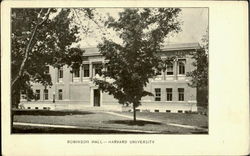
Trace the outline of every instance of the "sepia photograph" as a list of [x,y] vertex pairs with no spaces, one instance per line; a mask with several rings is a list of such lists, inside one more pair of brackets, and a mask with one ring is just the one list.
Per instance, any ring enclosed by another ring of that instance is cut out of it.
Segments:
[[189,134],[187,135],[198,134],[209,135],[208,121],[209,117],[208,88],[209,46],[209,8],[200,7],[138,8],[134,7],[126,8],[117,8],[105,7],[103,8],[11,8],[11,15],[11,124],[11,134],[18,134]]

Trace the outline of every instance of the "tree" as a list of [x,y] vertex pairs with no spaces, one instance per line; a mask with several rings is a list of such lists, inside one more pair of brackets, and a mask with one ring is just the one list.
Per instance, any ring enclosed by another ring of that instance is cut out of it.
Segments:
[[111,79],[113,81],[109,81],[106,79],[94,79],[95,84],[98,85],[100,90],[114,96],[114,98],[118,99],[119,103],[128,105],[132,104],[134,115],[134,121],[136,121],[136,109],[141,103],[140,101],[143,96],[152,96],[153,94],[143,89],[154,75],[155,77],[155,69],[159,67],[160,58],[155,53],[160,50],[160,47],[166,37],[172,33],[176,33],[181,30],[178,15],[181,10],[176,8],[159,8],[155,9],[145,8],[142,9],[125,9],[123,12],[119,13],[119,19],[115,19],[111,17],[106,21],[106,26],[114,30],[119,33],[119,37],[124,41],[121,45],[111,40],[104,39],[102,43],[98,45],[99,50],[108,62],[105,66],[107,70],[102,72],[102,77]]
[[195,61],[193,64],[194,68],[195,67],[193,71],[187,73],[187,76],[191,77],[191,83],[189,84],[191,87],[195,87],[198,89],[198,93],[197,97],[198,103],[203,103],[207,104],[208,100],[208,29],[207,29],[205,34],[202,39],[201,45],[201,49],[193,53],[193,57]]
[[[84,51],[77,47],[71,45],[79,40],[77,36],[79,27],[72,22],[74,17],[71,13],[72,9],[64,9],[44,8],[28,9],[14,8],[11,13],[11,24],[12,28],[11,37],[11,102],[11,108],[16,108],[20,101],[20,91],[26,91],[27,99],[33,99],[34,97],[31,87],[31,82],[41,83],[45,86],[52,86],[51,78],[47,71],[47,65],[58,67],[65,65],[71,66],[73,68],[82,62],[82,55]],[[92,9],[84,9],[76,10],[83,12],[90,20],[93,16]],[[13,128],[13,119],[14,115],[11,111],[11,125]]]
[[[17,107],[20,99],[20,91],[25,90],[29,98],[34,98],[30,82],[34,82],[41,83],[46,86],[52,85],[50,75],[46,72],[47,68],[46,65],[50,65],[56,67],[62,66],[66,64],[70,66],[76,66],[81,62],[83,51],[79,48],[70,46],[79,40],[76,34],[78,34],[79,27],[73,24],[72,23],[73,17],[71,14],[72,9],[38,8],[36,9],[12,9],[12,13],[11,22],[12,26],[11,41],[11,83],[12,107]],[[93,17],[91,9],[81,9],[89,19]]]

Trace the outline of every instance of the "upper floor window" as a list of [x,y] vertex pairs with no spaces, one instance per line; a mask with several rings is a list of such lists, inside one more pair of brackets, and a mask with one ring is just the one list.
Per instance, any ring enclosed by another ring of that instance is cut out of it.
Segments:
[[58,100],[62,100],[63,98],[63,93],[62,89],[59,89],[58,92]]
[[167,66],[167,75],[173,75],[173,63],[168,63]]
[[62,78],[63,78],[63,68],[61,68],[63,67],[59,68],[59,79]]
[[178,88],[178,100],[180,101],[184,101],[184,88]]
[[84,64],[83,67],[83,77],[89,77],[89,64]]
[[155,101],[161,101],[161,89],[159,88],[155,88]]
[[39,90],[35,90],[35,100],[40,100],[40,90],[38,89]]
[[44,89],[44,100],[48,100],[48,89]]
[[94,75],[99,74],[97,75],[101,75],[101,69],[102,71],[101,64],[94,64]]
[[60,67],[58,70],[58,81],[61,82],[62,82],[63,78],[63,67]]
[[78,67],[74,69],[73,70],[73,77],[77,78],[80,77],[80,68]]
[[167,101],[172,101],[172,88],[166,88],[167,97]]
[[178,62],[179,68],[179,74],[184,75],[185,73],[185,63],[181,61],[182,62]]

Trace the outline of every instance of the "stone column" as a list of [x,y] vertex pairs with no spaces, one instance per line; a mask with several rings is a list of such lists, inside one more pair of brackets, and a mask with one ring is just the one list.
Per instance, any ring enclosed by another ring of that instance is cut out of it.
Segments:
[[177,61],[179,60],[175,59],[174,62],[174,80],[177,80],[178,79],[177,75],[178,71],[178,65]]
[[91,81],[93,77],[93,65],[91,61],[89,64],[89,70],[90,74],[89,72],[90,78]]
[[163,70],[163,79],[165,82],[166,78],[166,70]]
[[83,69],[81,64],[79,68],[80,72],[79,70],[80,74],[79,72],[80,76],[80,82],[82,82],[83,71],[82,73],[83,70],[81,69]]

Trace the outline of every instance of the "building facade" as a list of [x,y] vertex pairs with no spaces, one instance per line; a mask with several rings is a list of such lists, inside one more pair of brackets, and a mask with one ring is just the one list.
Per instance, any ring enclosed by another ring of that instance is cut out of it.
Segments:
[[[99,53],[97,48],[86,48],[84,54],[87,58],[78,69],[72,70],[66,66],[59,68],[48,67],[48,71],[51,76],[53,85],[50,87],[46,87],[40,84],[32,84],[32,86],[36,99],[29,102],[25,97],[25,93],[21,93],[21,100],[20,104],[23,109],[45,109],[58,110],[63,109],[86,110],[113,110],[118,111],[133,110],[130,106],[126,107],[118,103],[118,100],[114,99],[112,95],[109,95],[100,91],[97,86],[93,83],[92,79],[95,77],[100,77],[98,73],[101,71],[100,65],[106,63],[104,57]],[[138,111],[163,112],[176,112],[183,113],[186,111],[197,111],[196,88],[192,88],[188,84],[191,78],[186,76],[186,73],[191,71],[195,68],[192,64],[194,61],[191,54],[200,49],[199,43],[187,43],[185,44],[172,44],[162,47],[162,51],[157,53],[162,59],[174,56],[176,57],[169,63],[168,63],[165,71],[157,71],[157,76],[149,80],[146,90],[154,94],[154,96],[149,96],[145,97],[141,100],[142,105],[138,107]]]

